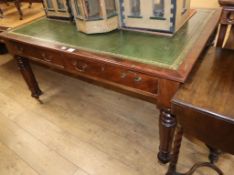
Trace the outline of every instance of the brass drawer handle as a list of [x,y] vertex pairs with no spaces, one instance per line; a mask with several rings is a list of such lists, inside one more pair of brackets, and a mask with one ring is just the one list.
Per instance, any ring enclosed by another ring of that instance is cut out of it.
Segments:
[[78,65],[78,61],[74,61],[76,62],[73,62],[73,66],[74,65],[76,70],[80,72],[84,72],[88,66],[86,63],[81,64],[83,65],[79,64]]
[[51,56],[48,56],[44,53],[41,54],[41,55],[44,61],[48,62],[52,62],[52,60]]
[[135,77],[134,80],[135,82],[139,82],[143,79],[140,77]]
[[126,72],[122,72],[120,76],[122,79],[126,78],[129,74],[133,74],[137,77],[134,78],[134,82],[139,82],[143,79],[141,78],[143,77],[137,76],[137,73],[130,71]]

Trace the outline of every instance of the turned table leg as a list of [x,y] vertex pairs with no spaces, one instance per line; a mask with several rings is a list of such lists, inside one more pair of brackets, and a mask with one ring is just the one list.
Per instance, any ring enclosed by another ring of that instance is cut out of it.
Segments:
[[33,7],[32,6],[32,0],[29,0],[29,8]]
[[161,109],[160,112],[159,124],[160,142],[158,157],[159,161],[164,164],[168,163],[170,161],[172,145],[173,138],[176,124],[176,120],[174,116],[171,114],[170,110]]
[[20,0],[14,0],[15,5],[17,9],[20,16],[20,20],[24,19],[23,18],[23,14],[20,6],[21,4],[20,5]]
[[193,166],[188,172],[184,173],[182,173],[176,172],[176,168],[179,156],[181,145],[183,137],[183,128],[181,126],[177,126],[177,130],[176,135],[174,140],[173,149],[172,157],[170,163],[168,170],[166,174],[167,175],[193,175],[197,169],[201,168],[202,167],[208,167],[212,169],[219,175],[223,175],[223,173],[218,167],[211,163],[206,162],[202,163],[198,163]]
[[37,82],[30,65],[29,62],[30,61],[26,58],[23,58],[19,56],[15,56],[15,58],[17,62],[18,67],[22,75],[30,90],[32,94],[31,94],[33,98],[39,99],[39,96],[42,95],[42,92],[39,87]]
[[176,166],[178,161],[180,149],[183,136],[183,130],[182,128],[178,126],[177,129],[177,130],[174,142],[173,149],[172,157],[170,163],[168,170],[169,171],[165,174],[168,175],[176,175],[180,173],[176,173]]
[[0,9],[0,18],[3,18],[3,12],[1,8]]

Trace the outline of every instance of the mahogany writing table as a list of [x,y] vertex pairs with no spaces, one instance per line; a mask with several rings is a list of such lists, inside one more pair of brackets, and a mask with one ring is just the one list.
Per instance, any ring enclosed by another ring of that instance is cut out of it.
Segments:
[[207,10],[197,10],[196,14],[173,37],[160,36],[134,32],[117,30],[106,34],[87,35],[82,33],[77,32],[75,25],[70,22],[66,22],[51,20],[44,18],[38,20],[14,30],[2,33],[0,38],[4,39],[10,53],[15,56],[20,70],[31,92],[33,97],[38,98],[42,94],[28,61],[32,60],[52,68],[106,87],[111,88],[154,103],[160,110],[160,145],[158,157],[161,162],[166,163],[169,161],[170,157],[171,146],[173,138],[175,123],[175,117],[170,114],[170,101],[180,85],[185,82],[193,66],[216,29],[219,20],[220,10]]

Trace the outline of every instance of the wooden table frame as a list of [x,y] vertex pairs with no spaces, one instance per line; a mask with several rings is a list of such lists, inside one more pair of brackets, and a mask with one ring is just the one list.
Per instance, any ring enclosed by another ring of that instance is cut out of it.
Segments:
[[[158,158],[162,163],[168,163],[171,156],[172,143],[176,122],[175,116],[171,115],[170,104],[171,100],[180,85],[184,83],[192,69],[196,61],[202,52],[206,47],[207,43],[211,40],[213,41],[219,20],[220,14],[220,10],[217,10],[211,20],[206,24],[205,29],[194,45],[194,49],[190,51],[183,63],[179,66],[178,70],[173,70],[145,64],[133,61],[125,60],[115,57],[92,53],[84,51],[76,50],[74,52],[70,53],[61,49],[61,45],[38,41],[38,40],[31,38],[27,38],[23,36],[17,36],[11,33],[6,32],[1,34],[1,38],[4,39],[10,53],[14,56],[17,61],[18,66],[31,92],[33,97],[38,99],[42,92],[39,87],[36,79],[31,68],[29,60],[31,60],[59,71],[88,81],[92,83],[104,86],[153,103],[159,108],[160,112],[159,122],[160,138],[160,144]],[[55,55],[54,59],[66,58],[65,62],[69,60],[69,57],[72,60],[88,61],[87,64],[75,62],[66,64],[65,67],[60,65],[60,61],[47,58],[50,54]],[[128,80],[121,80],[120,84],[117,72],[130,72],[130,78],[134,79],[134,83],[140,88],[135,88],[132,84],[133,82]],[[144,84],[144,82],[148,82],[152,80],[156,83],[155,92],[152,92],[151,84]],[[89,73],[85,73],[88,64],[92,65],[94,70]],[[101,74],[98,73],[102,71],[107,71],[108,77],[103,78]],[[113,71],[108,73],[108,69],[109,68]],[[36,53],[38,49],[41,53]],[[96,67],[101,64],[101,67]],[[76,70],[74,72],[74,65]]]

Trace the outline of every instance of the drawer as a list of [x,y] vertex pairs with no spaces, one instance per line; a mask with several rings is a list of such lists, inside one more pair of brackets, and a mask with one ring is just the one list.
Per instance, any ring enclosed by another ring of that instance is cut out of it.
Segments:
[[127,86],[133,88],[148,92],[152,93],[153,94],[157,94],[158,92],[158,81],[156,78],[137,72],[122,68],[123,67],[114,66],[110,65],[105,67],[105,73],[104,78],[110,81]]
[[114,65],[90,61],[85,58],[80,57],[78,58],[70,58],[65,60],[65,68],[70,72],[81,75],[95,77],[101,79],[106,82],[116,83],[119,85],[136,89],[151,93],[152,94],[157,94],[158,90],[158,81],[156,78],[143,74],[139,73],[117,66]]
[[10,44],[10,48],[12,51],[14,55],[18,55],[24,57],[34,59],[32,60],[43,62],[60,68],[64,68],[63,57],[63,55],[62,54],[47,48],[38,47],[36,46],[32,46],[27,44],[23,44],[15,42],[11,42]]
[[104,66],[103,64],[95,63],[91,61],[86,60],[86,58],[80,58],[82,59],[75,58],[71,58],[68,54],[65,60],[65,66],[66,70],[73,73],[86,75],[91,76],[98,77],[102,77],[102,76],[104,72]]

